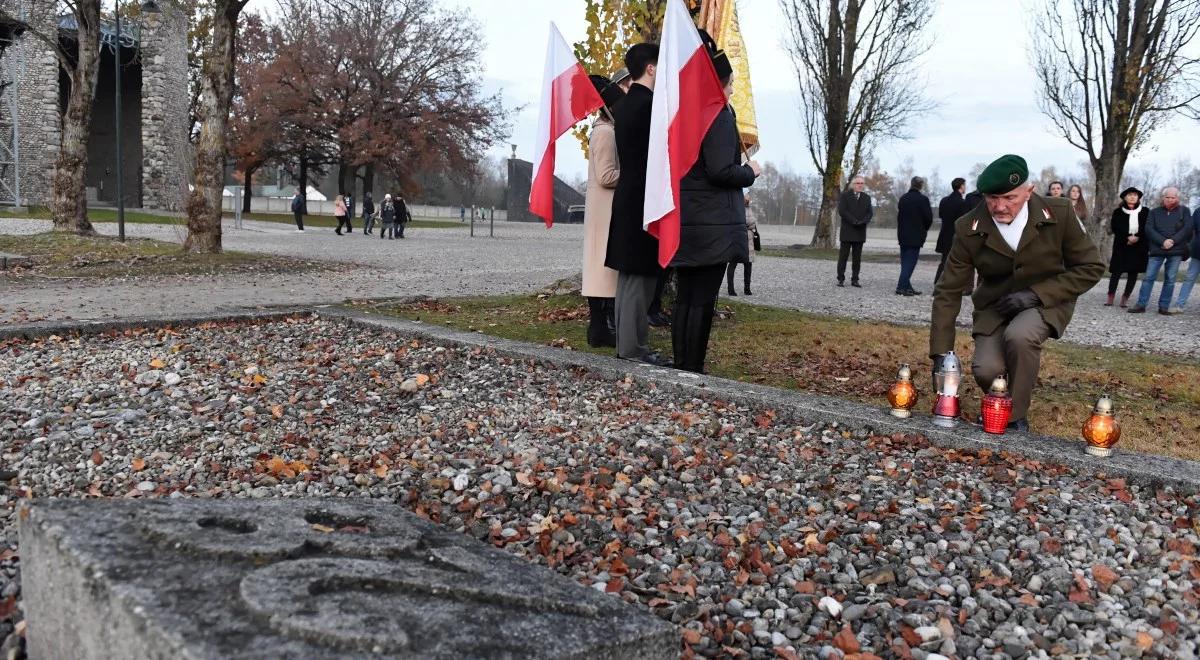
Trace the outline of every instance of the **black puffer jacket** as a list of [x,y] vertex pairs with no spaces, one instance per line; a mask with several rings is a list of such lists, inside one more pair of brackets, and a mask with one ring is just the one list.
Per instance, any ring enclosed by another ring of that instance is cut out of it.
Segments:
[[678,267],[704,266],[748,260],[746,216],[743,188],[753,184],[756,176],[750,166],[741,163],[741,150],[734,114],[726,107],[716,117],[705,136],[697,162],[680,182],[680,246],[670,265]]

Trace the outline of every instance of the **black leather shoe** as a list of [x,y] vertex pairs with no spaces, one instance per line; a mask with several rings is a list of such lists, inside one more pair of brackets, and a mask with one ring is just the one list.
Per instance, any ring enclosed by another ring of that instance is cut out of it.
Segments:
[[845,285],[844,281],[840,280],[837,282],[837,286],[840,287],[844,288],[846,286]]
[[751,289],[747,287],[748,288],[744,288],[743,292],[746,296],[753,295]]
[[673,366],[673,362],[671,358],[664,357],[658,353],[649,353],[641,358],[642,362],[653,366],[669,368]]
[[911,288],[907,290],[905,295],[912,296],[916,296],[923,295],[923,292],[913,289],[911,289]]
[[862,286],[859,282],[859,281],[856,280],[851,282],[851,286],[855,288],[862,288]]
[[649,326],[658,327],[671,327],[671,318],[661,311],[648,316]]
[[1031,431],[1027,420],[1025,419],[1011,420],[1007,426],[1007,430],[1027,433]]
[[734,289],[728,289],[727,291],[727,295],[733,297],[737,297],[738,295]]

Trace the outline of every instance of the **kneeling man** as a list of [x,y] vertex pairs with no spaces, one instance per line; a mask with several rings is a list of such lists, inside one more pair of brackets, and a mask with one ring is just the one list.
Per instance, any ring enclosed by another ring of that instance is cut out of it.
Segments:
[[972,296],[974,307],[972,332],[975,344],[972,372],[979,387],[986,392],[997,375],[1008,374],[1013,400],[1011,430],[1028,431],[1026,418],[1039,369],[1042,344],[1049,338],[1059,338],[1072,318],[1076,299],[1100,281],[1106,266],[1065,198],[1044,198],[1034,193],[1024,158],[1006,154],[989,165],[978,177],[978,188],[985,200],[956,221],[954,239],[942,278],[937,283],[933,300],[930,354],[937,370],[943,356],[954,348],[955,324],[964,290],[970,289],[978,272],[978,281]]

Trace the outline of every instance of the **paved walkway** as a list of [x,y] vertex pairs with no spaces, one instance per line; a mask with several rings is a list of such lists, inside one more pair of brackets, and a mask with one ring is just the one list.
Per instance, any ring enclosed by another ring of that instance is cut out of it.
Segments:
[[[266,305],[339,303],[347,298],[425,295],[442,297],[530,292],[579,272],[581,225],[561,225],[549,230],[539,225],[501,222],[496,225],[496,238],[469,236],[466,226],[412,230],[406,240],[384,241],[360,234],[338,237],[329,229],[311,229],[301,235],[287,225],[247,221],[243,230],[235,230],[228,221],[223,244],[230,249],[351,263],[358,266],[341,272],[258,275],[199,276],[89,282],[85,288],[79,280],[0,281],[0,323],[69,318],[86,319],[179,312],[205,312]],[[755,264],[752,302],[814,312],[898,323],[927,324],[930,317],[930,296],[904,298],[893,294],[900,264],[864,264],[862,289],[836,288],[832,261],[785,258],[759,258]],[[1071,342],[1186,355],[1200,359],[1200,311],[1194,309],[1181,316],[1130,315],[1119,309],[1102,307],[1106,287],[1102,283],[1079,300],[1076,316],[1065,338]],[[186,231],[180,225],[128,225],[129,235],[181,242]],[[767,227],[762,232],[767,245],[788,245],[802,240],[805,228]],[[0,233],[29,233],[48,230],[48,221],[0,220]],[[913,277],[914,285],[929,294],[937,264],[921,262]],[[965,299],[960,324],[968,324],[971,304]],[[99,232],[115,233],[114,224],[99,224]]]

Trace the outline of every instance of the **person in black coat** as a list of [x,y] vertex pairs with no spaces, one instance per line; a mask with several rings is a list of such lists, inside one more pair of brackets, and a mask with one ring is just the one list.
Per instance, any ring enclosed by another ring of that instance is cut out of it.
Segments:
[[375,223],[375,207],[371,191],[364,192],[363,204],[364,234],[368,235],[372,235],[373,227]]
[[656,365],[666,365],[669,361],[650,351],[648,344],[648,311],[661,268],[658,262],[658,240],[643,229],[644,206],[654,82],[659,49],[657,44],[641,43],[630,48],[625,57],[625,63],[634,81],[625,97],[614,109],[615,138],[621,175],[614,193],[605,265],[619,273],[615,302],[615,318],[618,356],[625,359],[640,360]]
[[[704,363],[722,277],[728,263],[748,261],[747,227],[743,188],[752,185],[762,169],[753,159],[743,165],[741,144],[734,112],[727,106],[720,111],[705,134],[697,160],[680,182],[680,244],[671,264],[676,270],[678,288],[672,317],[672,339],[675,366],[683,370],[704,374]],[[731,95],[732,69],[723,51],[719,51],[712,59],[727,96]]]
[[405,202],[401,196],[397,195],[394,202],[396,215],[395,220],[396,233],[400,239],[405,238],[404,233],[406,225],[412,220],[411,214],[409,211]]
[[1122,204],[1114,210],[1110,222],[1110,229],[1113,236],[1113,244],[1109,267],[1110,274],[1108,293],[1105,306],[1112,306],[1121,276],[1127,273],[1127,280],[1119,306],[1125,309],[1136,285],[1139,274],[1146,272],[1149,255],[1149,242],[1146,237],[1146,228],[1150,211],[1140,203],[1144,193],[1135,187],[1129,187],[1121,193]]
[[901,258],[901,271],[895,291],[896,295],[914,296],[922,293],[911,286],[911,276],[918,262],[920,250],[925,242],[933,220],[931,202],[923,192],[925,181],[922,177],[912,177],[910,191],[901,197],[898,203],[897,232]]
[[873,216],[872,200],[865,192],[865,181],[861,175],[852,177],[851,189],[843,192],[839,198],[838,211],[841,222],[839,237],[840,249],[837,265],[837,281],[839,287],[843,287],[847,261],[853,254],[851,286],[860,288],[859,278],[861,267],[862,249],[866,239],[867,227]]
[[971,210],[964,196],[965,190],[965,179],[960,177],[952,181],[952,192],[940,200],[938,214],[941,224],[935,248],[936,252],[942,256],[935,277],[935,284],[941,278],[954,238],[954,222]]

